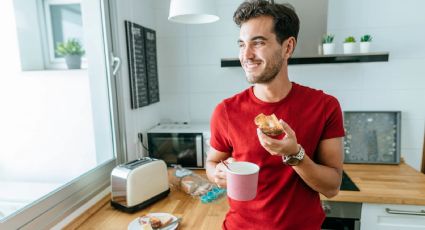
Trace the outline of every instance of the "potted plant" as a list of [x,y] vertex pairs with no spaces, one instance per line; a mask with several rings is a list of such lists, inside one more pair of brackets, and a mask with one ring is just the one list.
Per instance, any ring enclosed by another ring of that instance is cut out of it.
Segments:
[[325,55],[334,54],[335,52],[335,43],[333,43],[334,37],[334,35],[332,34],[327,34],[322,37],[323,54]]
[[84,54],[85,52],[82,47],[81,43],[76,39],[74,38],[70,38],[72,39],[69,39],[65,42],[57,44],[56,53],[62,56],[64,56],[68,69],[80,69],[81,67],[81,58]]
[[344,54],[350,54],[355,52],[355,45],[356,41],[354,37],[352,36],[350,36],[345,38],[343,46]]
[[368,53],[370,50],[370,44],[372,40],[372,36],[368,34],[364,35],[360,38],[360,52],[363,53]]

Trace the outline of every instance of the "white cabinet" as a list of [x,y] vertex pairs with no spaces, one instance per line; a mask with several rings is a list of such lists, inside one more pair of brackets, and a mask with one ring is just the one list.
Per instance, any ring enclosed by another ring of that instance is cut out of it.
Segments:
[[420,230],[418,229],[425,230],[425,206],[407,205],[379,204],[363,203],[362,207],[361,220],[361,230]]

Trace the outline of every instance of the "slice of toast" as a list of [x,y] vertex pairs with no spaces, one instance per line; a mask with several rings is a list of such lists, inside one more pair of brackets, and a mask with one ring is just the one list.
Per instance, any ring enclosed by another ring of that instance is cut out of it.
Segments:
[[164,227],[170,224],[171,221],[172,223],[173,217],[169,216],[160,216],[158,217],[161,221],[161,227]]
[[284,130],[283,131],[283,127],[281,124],[278,120],[275,114],[272,114],[268,116],[263,114],[264,113],[261,113],[255,117],[254,122],[263,133],[270,136],[274,136],[282,134]]
[[167,226],[173,219],[173,217],[169,216],[150,216],[150,223],[153,229],[154,228],[161,228]]

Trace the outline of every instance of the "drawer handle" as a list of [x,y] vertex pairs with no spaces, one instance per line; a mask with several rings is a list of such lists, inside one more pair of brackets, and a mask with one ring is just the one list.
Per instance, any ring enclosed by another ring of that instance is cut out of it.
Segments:
[[412,215],[416,215],[425,216],[425,210],[421,210],[417,212],[418,211],[410,211],[398,210],[387,208],[385,208],[385,211],[390,214],[399,214]]

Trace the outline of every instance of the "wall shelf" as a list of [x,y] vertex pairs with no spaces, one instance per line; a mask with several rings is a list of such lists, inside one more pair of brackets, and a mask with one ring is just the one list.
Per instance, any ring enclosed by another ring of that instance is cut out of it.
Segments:
[[[348,63],[373,62],[387,62],[389,58],[389,52],[381,52],[379,53],[369,53],[363,54],[359,53],[353,54],[347,54],[325,55],[316,56],[300,57],[294,57],[290,58],[288,63],[289,65],[310,64],[325,64]],[[242,67],[238,58],[221,58],[221,67]]]

